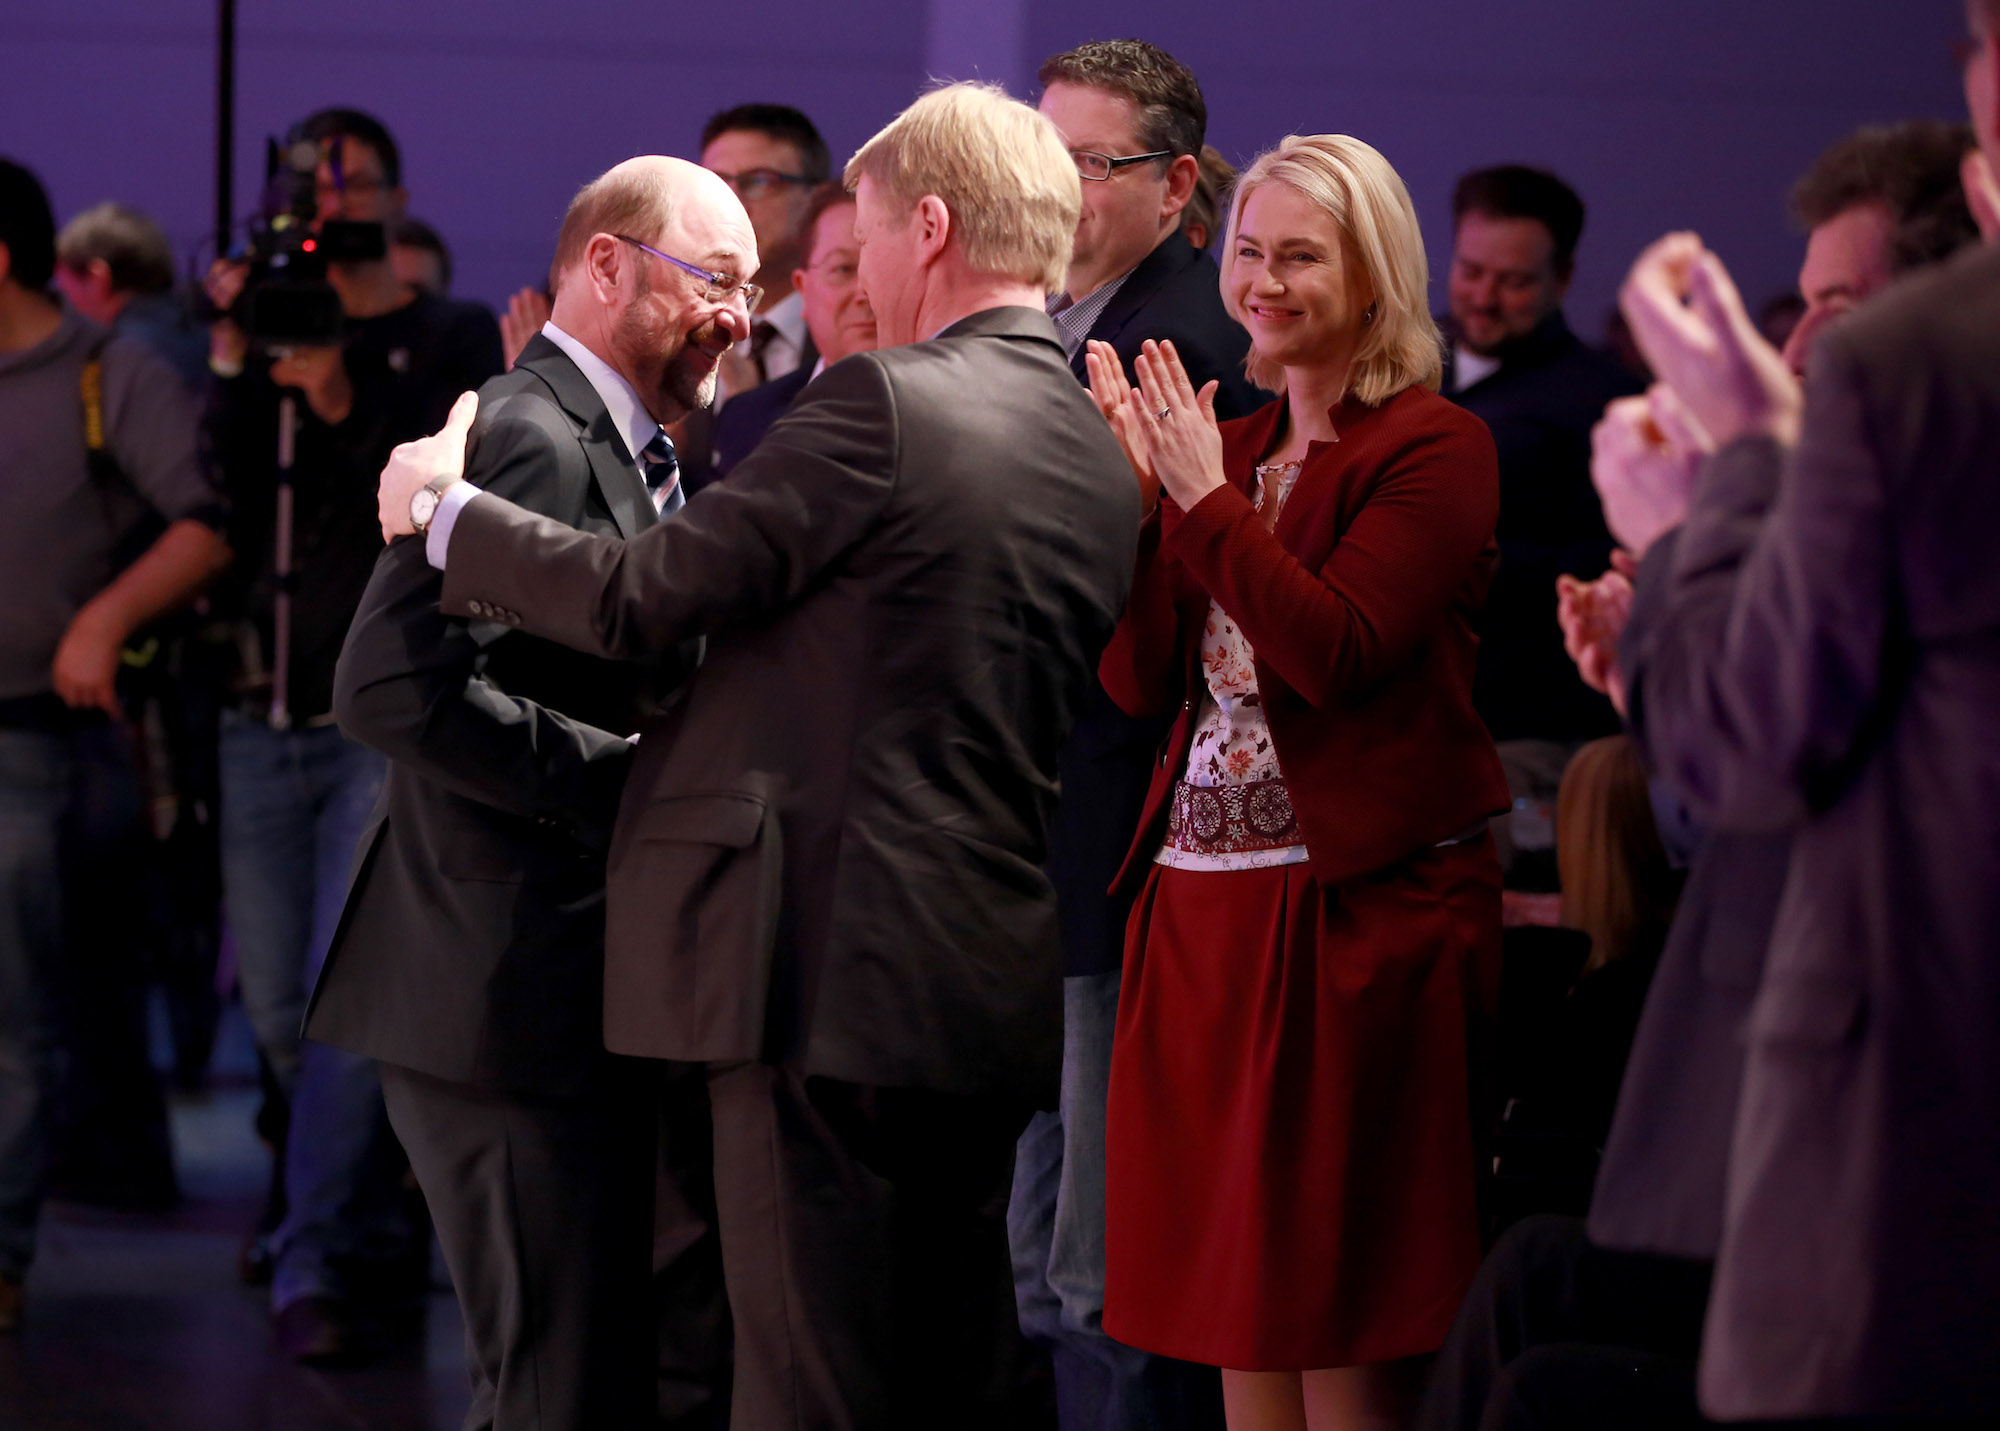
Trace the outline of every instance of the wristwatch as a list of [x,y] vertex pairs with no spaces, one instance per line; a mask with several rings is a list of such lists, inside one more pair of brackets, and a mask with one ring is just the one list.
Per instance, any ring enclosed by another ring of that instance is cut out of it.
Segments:
[[443,491],[456,479],[445,473],[412,494],[410,505],[410,517],[416,534],[425,536],[438,507]]

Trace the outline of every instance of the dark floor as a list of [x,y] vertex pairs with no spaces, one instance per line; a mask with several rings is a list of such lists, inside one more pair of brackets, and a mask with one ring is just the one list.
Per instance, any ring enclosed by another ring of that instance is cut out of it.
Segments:
[[267,1162],[251,1128],[257,1094],[246,1078],[223,1069],[214,1092],[175,1099],[174,1132],[184,1203],[164,1215],[111,1213],[61,1204],[49,1207],[29,1284],[26,1317],[18,1335],[0,1335],[0,1431],[447,1431],[460,1425],[467,1398],[460,1321],[448,1290],[432,1293],[426,1323],[381,1362],[359,1370],[315,1371],[293,1365],[272,1351],[264,1291],[237,1281],[238,1246],[255,1213]]

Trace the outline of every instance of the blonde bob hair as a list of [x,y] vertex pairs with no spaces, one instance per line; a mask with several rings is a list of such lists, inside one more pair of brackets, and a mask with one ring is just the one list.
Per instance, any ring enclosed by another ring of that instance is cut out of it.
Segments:
[[[1419,224],[1405,185],[1383,156],[1368,144],[1345,135],[1290,136],[1259,156],[1240,177],[1232,194],[1222,262],[1222,295],[1227,312],[1241,324],[1245,318],[1231,291],[1241,213],[1249,195],[1266,184],[1283,184],[1325,211],[1342,234],[1349,262],[1358,261],[1375,295],[1375,316],[1365,327],[1349,374],[1349,392],[1366,405],[1376,406],[1410,386],[1439,387],[1442,369],[1442,343],[1427,304],[1428,267]],[[1249,380],[1268,391],[1283,391],[1283,369],[1252,348],[1244,364]]]
[[869,176],[904,216],[927,194],[939,198],[948,210],[966,262],[977,272],[1040,284],[1046,293],[1063,287],[1081,207],[1080,178],[1063,140],[1048,119],[993,85],[962,81],[924,94],[858,150],[846,167],[843,180],[850,191]]

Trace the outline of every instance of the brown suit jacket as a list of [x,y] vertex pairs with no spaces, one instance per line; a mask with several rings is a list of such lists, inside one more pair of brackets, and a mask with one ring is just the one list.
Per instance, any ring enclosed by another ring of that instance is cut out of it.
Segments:
[[728,480],[703,493],[676,519],[629,541],[580,534],[485,496],[465,507],[452,534],[443,598],[447,612],[494,618],[597,654],[637,657],[706,633],[709,650],[682,706],[643,732],[611,848],[605,996],[607,1045],[616,1052],[685,1060],[769,1059],[851,1082],[1048,1099],[1061,1052],[1060,966],[1050,885],[1042,869],[1059,746],[1129,590],[1139,496],[1107,427],[1071,374],[1047,316],[1010,306],[971,315],[931,341],[853,357],[824,372]]
[[[1725,1419],[1860,1415],[1990,1418],[2000,1413],[2000,884],[2000,566],[1993,556],[2000,506],[2000,253],[1989,247],[1907,279],[1827,334],[1810,361],[1803,440],[1789,456],[1767,442],[1739,441],[1710,460],[1675,554],[1676,599],[1662,620],[1704,622],[1709,655],[1674,693],[1649,677],[1653,753],[1665,774],[1721,829],[1794,828],[1794,854],[1748,1030],[1744,1081],[1729,1160],[1725,1221],[1700,1373],[1704,1409]],[[1723,606],[1711,600],[1718,577],[1734,588]],[[1657,719],[1663,699],[1680,704],[1676,720]]]

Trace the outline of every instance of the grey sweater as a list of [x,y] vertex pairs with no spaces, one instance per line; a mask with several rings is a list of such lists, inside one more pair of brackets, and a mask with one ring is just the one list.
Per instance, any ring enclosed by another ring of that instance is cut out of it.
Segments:
[[0,353],[0,700],[34,696],[52,691],[51,667],[60,639],[77,610],[114,578],[117,554],[131,557],[131,538],[145,523],[219,516],[220,494],[199,452],[199,403],[162,359],[131,338],[112,338],[103,350],[103,405],[107,446],[125,480],[115,485],[94,480],[88,467],[81,379],[89,348],[103,331],[66,309],[58,332],[34,348]]

